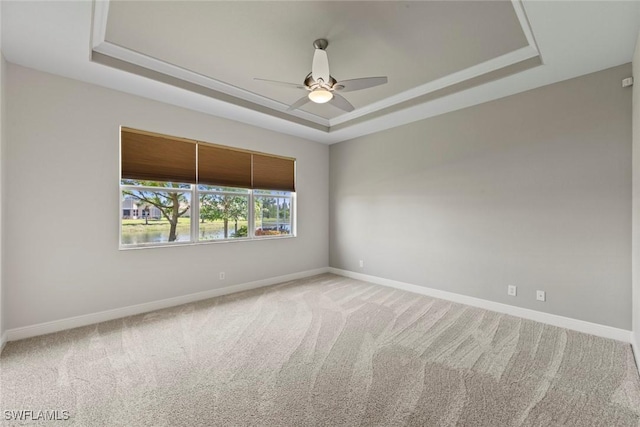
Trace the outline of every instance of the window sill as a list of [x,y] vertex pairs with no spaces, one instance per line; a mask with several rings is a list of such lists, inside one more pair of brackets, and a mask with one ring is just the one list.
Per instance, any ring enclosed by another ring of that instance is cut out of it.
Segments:
[[285,235],[281,236],[268,236],[253,238],[245,238],[235,239],[217,240],[194,242],[181,242],[144,245],[119,246],[119,251],[164,248],[190,246],[194,246],[223,244],[245,242],[265,241],[266,240],[272,241],[273,240],[284,240],[293,239],[297,237],[296,235]]

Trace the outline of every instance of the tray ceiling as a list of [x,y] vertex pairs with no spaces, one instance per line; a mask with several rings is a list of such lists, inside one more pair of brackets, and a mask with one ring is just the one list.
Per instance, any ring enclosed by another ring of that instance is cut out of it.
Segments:
[[[484,74],[490,74],[538,55],[519,3],[507,1],[351,2],[264,2],[120,1],[100,4],[95,15],[94,60],[112,66],[189,89],[228,102],[327,131],[337,125],[348,126],[349,121],[382,110],[389,112],[403,108],[406,101]],[[327,50],[332,75],[339,80],[375,76],[389,76],[385,85],[343,95],[357,108],[349,114],[329,104],[308,103],[300,110],[286,111],[288,106],[307,94],[303,91],[253,80],[258,78],[301,83],[310,71],[314,49],[312,43],[317,38],[325,38],[330,42]],[[528,61],[526,66],[535,66],[541,63]],[[468,75],[455,76],[468,70]]]

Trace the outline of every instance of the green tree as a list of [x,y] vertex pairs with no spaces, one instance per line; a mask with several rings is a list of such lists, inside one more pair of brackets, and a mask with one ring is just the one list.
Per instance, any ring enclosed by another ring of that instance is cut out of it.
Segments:
[[202,221],[209,220],[209,221],[222,220],[224,229],[224,238],[228,238],[229,234],[228,229],[229,221],[235,221],[234,235],[238,237],[238,220],[247,220],[248,199],[245,197],[226,195],[204,194],[200,196],[200,217]]
[[123,184],[130,185],[137,185],[158,187],[158,191],[144,190],[124,190],[123,193],[140,201],[144,204],[152,205],[159,209],[170,225],[169,242],[175,241],[177,237],[176,230],[179,218],[187,213],[190,207],[188,199],[184,192],[170,191],[171,187],[175,189],[179,188],[178,184],[170,183],[163,183],[151,181],[123,180]]
[[264,196],[255,198],[256,203],[255,210],[257,216],[256,221],[260,222],[260,228],[265,229],[275,228],[276,230],[280,231],[280,225],[288,223],[290,216],[290,207],[285,198],[281,198]]

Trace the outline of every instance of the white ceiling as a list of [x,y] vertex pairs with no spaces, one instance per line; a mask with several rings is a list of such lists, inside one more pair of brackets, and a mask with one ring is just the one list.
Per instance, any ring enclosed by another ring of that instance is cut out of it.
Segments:
[[[326,143],[334,143],[632,61],[640,19],[638,2],[587,1],[441,2],[125,2],[97,2],[94,14],[92,1],[67,1],[21,2],[2,1],[2,53],[11,62],[219,116]],[[346,114],[329,106],[313,106],[305,111],[286,112],[286,106],[302,95],[294,89],[273,87],[253,81],[253,77],[300,82],[309,71],[313,52],[312,41],[320,36],[329,39],[328,51],[332,74],[340,79],[382,75],[389,75],[389,85],[344,95],[356,106],[356,111]],[[544,65],[520,66],[518,72],[504,71],[540,55]]]

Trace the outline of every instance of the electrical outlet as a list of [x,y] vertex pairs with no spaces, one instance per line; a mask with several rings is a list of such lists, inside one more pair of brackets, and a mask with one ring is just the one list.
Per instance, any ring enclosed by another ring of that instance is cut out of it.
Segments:
[[364,260],[359,260],[359,267],[362,268],[364,267]]
[[546,301],[546,295],[545,291],[537,290],[536,293],[536,299],[539,301]]
[[219,274],[219,278],[220,280],[224,280],[225,278],[225,272],[220,272]]
[[517,287],[514,285],[508,285],[508,295],[511,296],[516,296],[517,294]]

